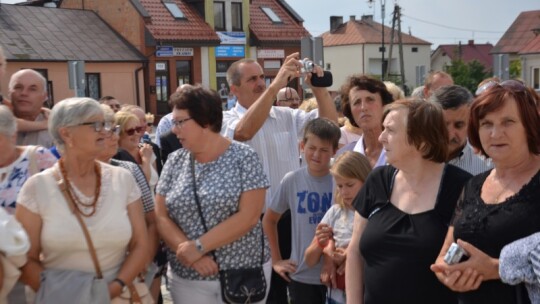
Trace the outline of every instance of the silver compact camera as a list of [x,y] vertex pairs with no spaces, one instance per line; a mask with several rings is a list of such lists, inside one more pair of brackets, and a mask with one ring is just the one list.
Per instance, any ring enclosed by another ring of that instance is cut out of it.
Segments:
[[314,61],[309,60],[305,59],[307,60],[300,60],[298,61],[302,64],[301,73],[311,73],[314,71],[315,65],[313,62]]
[[456,243],[452,243],[444,257],[444,261],[449,265],[457,264],[457,263],[461,262],[464,258],[468,256],[467,252]]

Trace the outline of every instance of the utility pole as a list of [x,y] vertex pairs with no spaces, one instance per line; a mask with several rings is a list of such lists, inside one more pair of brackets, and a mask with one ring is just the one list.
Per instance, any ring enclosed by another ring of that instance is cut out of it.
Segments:
[[381,0],[381,13],[382,23],[381,27],[382,35],[382,40],[381,51],[382,55],[381,70],[381,80],[384,81],[385,69],[385,43],[384,45],[385,39],[385,34],[384,36],[385,28],[384,24],[385,10],[385,6],[386,0]]
[[[385,32],[384,24],[385,10],[385,6],[386,0],[381,0],[381,16],[382,20],[381,27],[382,38],[381,49],[381,80],[385,81],[384,80],[385,76],[385,66],[386,68],[385,61],[385,36],[384,32]],[[371,8],[372,3],[373,5],[374,0],[367,0]]]
[[400,9],[399,5],[396,4],[394,8],[391,33],[390,46],[388,59],[388,63],[386,71],[386,78],[388,79],[391,68],[392,54],[394,42],[394,37],[396,30],[396,22],[397,26],[398,46],[399,50],[400,72],[401,80],[403,90],[405,91],[405,74],[404,67],[403,48],[401,26],[401,22],[400,15],[401,17]]

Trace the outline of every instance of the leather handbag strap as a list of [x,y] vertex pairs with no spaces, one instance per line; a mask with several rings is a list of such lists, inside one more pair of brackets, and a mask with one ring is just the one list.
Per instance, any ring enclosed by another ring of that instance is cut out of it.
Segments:
[[100,267],[96,252],[92,240],[85,223],[75,207],[75,202],[73,202],[71,198],[67,192],[67,186],[64,180],[58,176],[60,175],[54,174],[58,185],[70,209],[75,216],[81,227],[83,231],[91,256],[95,269],[97,276],[97,278],[102,279],[103,277]]
[[[193,181],[193,189],[196,203],[198,212],[201,219],[202,224],[205,230],[205,232],[208,232],[208,230],[205,219],[202,212],[202,209],[198,195],[196,182],[195,171],[194,157],[191,154],[190,159],[191,170]],[[264,235],[263,230],[261,225],[261,265],[265,264],[264,263]],[[216,263],[218,263],[217,258],[213,250],[211,253]]]

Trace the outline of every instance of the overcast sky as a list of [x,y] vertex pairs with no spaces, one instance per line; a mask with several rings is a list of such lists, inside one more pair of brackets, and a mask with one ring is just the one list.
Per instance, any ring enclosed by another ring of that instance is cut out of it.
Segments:
[[[540,0],[403,0],[386,0],[385,24],[391,27],[391,19],[395,1],[402,7],[402,31],[406,33],[411,32],[414,36],[431,42],[433,50],[440,44],[456,44],[461,40],[464,44],[470,39],[474,39],[476,44],[489,42],[495,45],[505,31],[522,11],[535,10],[540,10]],[[374,15],[374,20],[381,23],[381,0],[373,0],[373,5],[369,5],[367,0],[286,0],[304,20],[304,26],[313,36],[317,36],[329,30],[329,16],[343,16],[344,21],[349,20],[349,15],[355,15],[357,19],[362,15]],[[21,0],[0,0],[0,3],[12,3],[21,2]]]
[[[387,0],[384,24],[390,27],[395,1],[402,7],[402,31],[406,33],[410,30],[413,35],[424,40],[431,42],[433,50],[440,44],[456,44],[461,40],[464,44],[470,39],[474,39],[476,43],[492,43],[494,46],[521,11],[540,10],[540,0],[534,0],[429,0],[403,0],[397,1]],[[374,0],[371,9],[367,0],[286,0],[304,20],[304,26],[313,36],[317,36],[329,30],[329,16],[343,16],[344,22],[348,20],[350,15],[356,15],[357,20],[362,15],[374,15],[374,21],[381,22],[381,0]]]

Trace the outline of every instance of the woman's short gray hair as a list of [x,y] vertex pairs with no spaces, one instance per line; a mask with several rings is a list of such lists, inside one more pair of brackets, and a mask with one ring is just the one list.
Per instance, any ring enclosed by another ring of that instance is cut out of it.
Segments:
[[60,135],[59,128],[65,127],[76,126],[88,119],[88,118],[99,115],[103,115],[103,111],[97,101],[93,99],[84,97],[85,98],[69,98],[63,100],[54,106],[51,112],[48,123],[49,131],[57,147],[61,151],[63,151],[65,143]]
[[16,119],[11,111],[7,106],[1,105],[0,106],[0,134],[1,134],[7,137],[10,137],[15,135],[17,131]]

